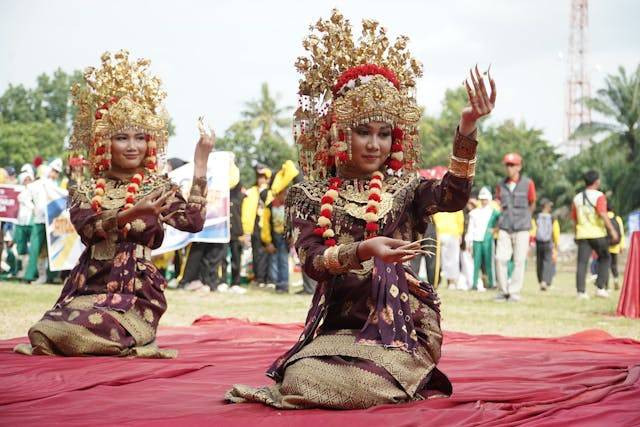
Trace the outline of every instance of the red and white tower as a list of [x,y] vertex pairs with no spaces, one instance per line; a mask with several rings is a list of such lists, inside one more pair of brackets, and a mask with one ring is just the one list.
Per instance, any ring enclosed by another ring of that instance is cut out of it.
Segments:
[[568,55],[568,75],[566,85],[565,135],[566,147],[565,153],[568,157],[575,155],[588,146],[589,141],[584,139],[568,139],[580,124],[591,122],[591,111],[584,101],[591,95],[590,84],[590,78],[587,61],[588,0],[571,0],[569,44]]

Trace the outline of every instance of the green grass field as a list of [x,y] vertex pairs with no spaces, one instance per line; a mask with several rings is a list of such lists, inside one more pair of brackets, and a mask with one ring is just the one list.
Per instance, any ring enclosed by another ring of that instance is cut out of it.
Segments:
[[[560,271],[556,277],[552,290],[542,293],[538,289],[534,273],[528,270],[522,300],[518,303],[497,303],[492,300],[495,295],[492,291],[481,293],[439,289],[442,302],[443,323],[444,329],[477,334],[497,334],[513,336],[549,337],[565,335],[592,328],[602,329],[614,336],[640,339],[640,320],[628,319],[615,316],[619,292],[613,290],[609,299],[592,298],[585,301],[577,300],[575,294],[575,275],[570,271]],[[167,289],[169,307],[161,321],[162,326],[186,326],[199,316],[206,314],[219,317],[231,317],[270,322],[303,322],[310,300],[309,296],[275,294],[271,290],[251,289],[246,294],[194,293]],[[0,282],[0,339],[24,336],[28,329],[57,298],[62,287],[51,285],[25,285],[14,282]],[[592,296],[595,286],[589,285],[589,292]]]

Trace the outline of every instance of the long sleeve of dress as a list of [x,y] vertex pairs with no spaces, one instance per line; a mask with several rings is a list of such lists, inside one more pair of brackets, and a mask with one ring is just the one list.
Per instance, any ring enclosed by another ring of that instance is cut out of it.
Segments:
[[[293,186],[290,190],[287,197],[287,227],[291,242],[295,247],[305,272],[308,276],[317,281],[327,281],[338,274],[344,273],[350,270],[362,268],[356,252],[359,242],[343,244],[330,248],[324,245],[324,239],[313,232],[316,227],[318,205],[309,201],[299,187]],[[332,255],[330,260],[326,258],[328,254]],[[306,203],[300,203],[300,199],[306,201]]]
[[105,210],[98,214],[87,204],[77,201],[70,207],[70,219],[81,238],[82,243],[89,246],[105,239],[113,232],[117,229],[117,216],[118,210]]
[[206,217],[207,195],[207,180],[204,178],[194,178],[189,197],[186,201],[180,193],[176,195],[167,212],[165,223],[179,230],[187,232],[197,232],[202,230]]
[[475,130],[472,135],[464,136],[456,130],[453,147],[453,153],[449,170],[441,180],[434,180],[422,179],[416,190],[413,206],[413,210],[416,217],[426,219],[437,212],[455,212],[463,209],[469,198],[471,191],[475,166],[475,159],[477,144],[475,137]]

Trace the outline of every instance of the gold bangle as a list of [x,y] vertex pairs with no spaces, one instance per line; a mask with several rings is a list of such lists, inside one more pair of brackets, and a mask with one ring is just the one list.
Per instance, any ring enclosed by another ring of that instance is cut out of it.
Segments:
[[329,247],[324,251],[323,258],[324,265],[327,270],[332,273],[338,273],[342,271],[342,267],[339,260],[339,253],[341,244],[336,246]]
[[465,159],[450,155],[449,172],[457,177],[464,178],[471,178],[475,176],[475,169],[477,158],[469,159]]

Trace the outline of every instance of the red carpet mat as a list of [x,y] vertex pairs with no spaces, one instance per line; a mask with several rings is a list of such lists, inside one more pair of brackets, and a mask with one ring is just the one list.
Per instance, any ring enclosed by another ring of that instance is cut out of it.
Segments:
[[160,346],[180,349],[180,358],[173,360],[98,358],[29,357],[11,353],[12,346],[25,339],[0,341],[0,425],[152,425],[279,426],[378,426],[443,425],[636,426],[640,425],[640,342],[628,339],[615,339],[601,331],[590,331],[555,339],[525,339],[490,335],[478,336],[452,332],[445,335],[444,355],[440,367],[452,379],[454,394],[451,398],[377,407],[368,410],[348,411],[311,410],[281,411],[255,404],[227,405],[222,400],[223,393],[234,383],[257,385],[269,383],[263,370],[295,341],[301,328],[300,324],[261,324],[232,319],[218,319],[204,317],[191,327],[161,329]]

